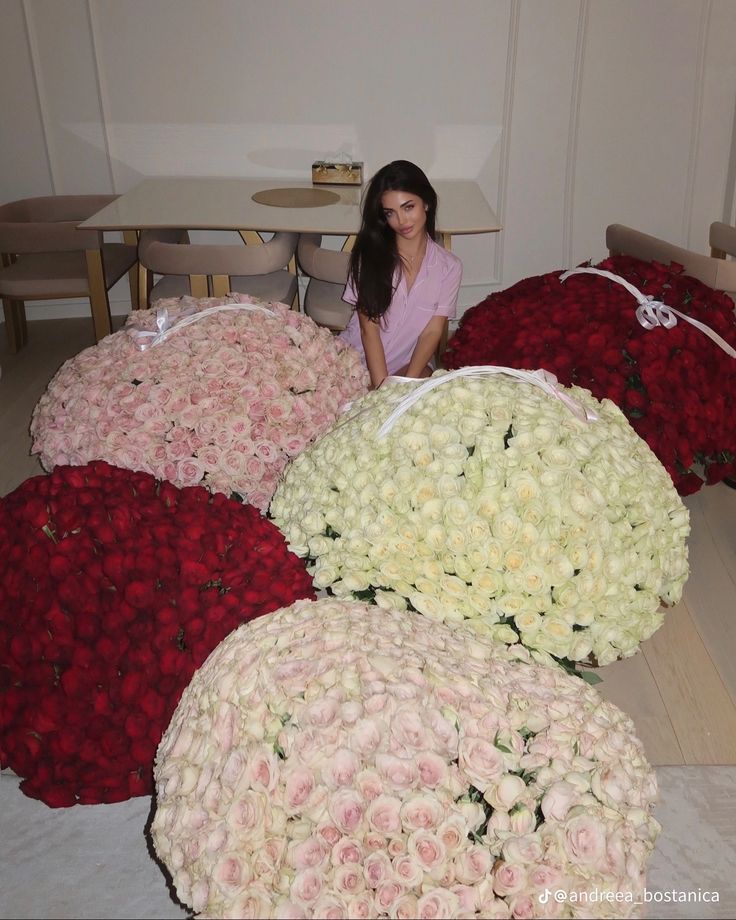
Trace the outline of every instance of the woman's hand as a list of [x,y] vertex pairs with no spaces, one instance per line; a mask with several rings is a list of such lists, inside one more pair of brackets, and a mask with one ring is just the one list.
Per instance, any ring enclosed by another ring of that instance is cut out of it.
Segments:
[[374,321],[358,310],[361,338],[371,381],[371,389],[377,389],[388,376],[388,372],[383,345],[380,335],[379,321]]
[[419,336],[411,358],[406,370],[405,376],[418,378],[427,376],[426,369],[437,349],[448,324],[448,319],[444,316],[434,316],[427,324]]

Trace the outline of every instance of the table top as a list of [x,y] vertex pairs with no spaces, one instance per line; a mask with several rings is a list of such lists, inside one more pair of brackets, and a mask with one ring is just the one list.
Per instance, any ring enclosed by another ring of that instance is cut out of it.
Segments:
[[[360,201],[365,186],[313,185],[311,181],[285,178],[154,177],[147,179],[80,224],[80,228],[102,230],[134,230],[178,227],[190,230],[239,230],[311,232],[346,236],[357,233],[360,227]],[[495,232],[501,229],[498,219],[488,204],[478,184],[470,180],[437,180],[432,183],[438,195],[437,231],[444,234],[465,234]],[[325,205],[300,207],[273,206],[254,201],[252,195],[272,189],[324,189],[338,196]]]

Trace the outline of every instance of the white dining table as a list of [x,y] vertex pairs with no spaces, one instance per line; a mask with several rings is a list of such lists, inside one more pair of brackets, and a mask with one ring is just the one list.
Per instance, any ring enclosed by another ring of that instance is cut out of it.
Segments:
[[[287,231],[345,237],[343,248],[350,249],[361,222],[361,196],[365,186],[339,185],[317,185],[309,181],[293,179],[218,177],[149,177],[80,224],[78,228],[102,231],[121,231],[126,242],[135,243],[139,233],[147,229],[180,228],[188,230],[235,230],[249,244],[261,242],[260,234]],[[431,180],[438,195],[437,231],[445,248],[451,248],[452,237],[457,235],[495,233],[502,228],[476,181],[460,179]],[[88,250],[86,254],[90,284],[92,312],[97,340],[111,332],[111,320],[101,250]],[[132,307],[142,306],[139,287],[139,299]]]

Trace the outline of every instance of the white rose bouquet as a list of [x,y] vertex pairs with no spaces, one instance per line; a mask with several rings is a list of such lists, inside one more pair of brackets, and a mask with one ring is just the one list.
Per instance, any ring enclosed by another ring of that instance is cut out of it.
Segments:
[[368,378],[357,353],[305,316],[279,303],[267,303],[234,293],[224,298],[158,300],[156,309],[133,312],[122,329],[67,361],[54,377],[34,410],[31,426],[33,449],[47,471],[64,464],[79,465],[98,459],[134,471],[145,471],[180,486],[203,485],[213,492],[235,493],[264,512],[286,463],[332,425],[342,404],[366,392]]
[[[660,829],[652,814],[657,784],[629,718],[579,679],[532,661],[528,649],[499,645],[468,630],[429,625],[418,613],[383,611],[374,605],[329,599],[299,602],[237,628],[215,649],[185,691],[159,747],[155,769],[156,809],[150,832],[157,853],[170,872],[180,901],[208,917],[306,918],[569,917],[584,903],[586,916],[634,916],[644,888],[646,863]],[[572,894],[566,902],[552,896],[555,890]],[[603,891],[617,895],[611,900],[592,897]]]
[[[688,513],[660,462],[611,401],[598,402],[587,390],[549,385],[547,391],[498,373],[488,376],[454,376],[494,369],[468,368],[445,375],[441,370],[417,389],[417,382],[392,382],[358,400],[331,430],[289,465],[268,510],[296,553],[306,558],[316,586],[339,596],[374,601],[386,608],[416,610],[436,621],[469,624],[474,630],[511,643],[521,641],[541,659],[604,664],[633,654],[664,620],[660,605],[678,602],[687,576]],[[570,407],[598,417],[591,421],[581,420]],[[413,403],[399,416],[406,395]]]

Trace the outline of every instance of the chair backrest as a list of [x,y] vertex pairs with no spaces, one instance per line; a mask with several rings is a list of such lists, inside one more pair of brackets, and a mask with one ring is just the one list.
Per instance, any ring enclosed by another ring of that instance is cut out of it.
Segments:
[[0,205],[0,252],[12,254],[79,251],[99,247],[102,237],[98,230],[76,230],[77,225],[116,199],[118,195],[74,195],[70,196],[45,196],[18,200]]
[[[666,264],[673,262],[683,265],[686,273],[715,289],[727,292],[732,295],[736,292],[736,263],[720,258],[699,254],[620,224],[612,224],[606,228],[606,244],[611,254],[623,254],[649,261],[654,260]],[[736,231],[724,224],[714,224],[711,228],[711,246],[714,245],[713,227],[722,227],[736,235]],[[717,229],[715,238],[723,242],[727,242],[727,235]]]
[[298,234],[290,232],[276,232],[272,239],[260,245],[230,244],[220,245],[179,242],[184,231],[178,230],[147,230],[142,233],[139,244],[139,259],[143,266],[159,274],[170,275],[219,275],[234,276],[263,275],[286,268],[296,249]]
[[297,255],[300,266],[306,274],[319,280],[335,283],[344,286],[347,281],[350,257],[350,253],[343,251],[334,251],[321,247],[321,234],[301,233],[297,249]]
[[720,259],[725,259],[727,255],[732,257],[736,257],[736,227],[720,222],[715,222],[710,225],[709,241],[712,257]]

